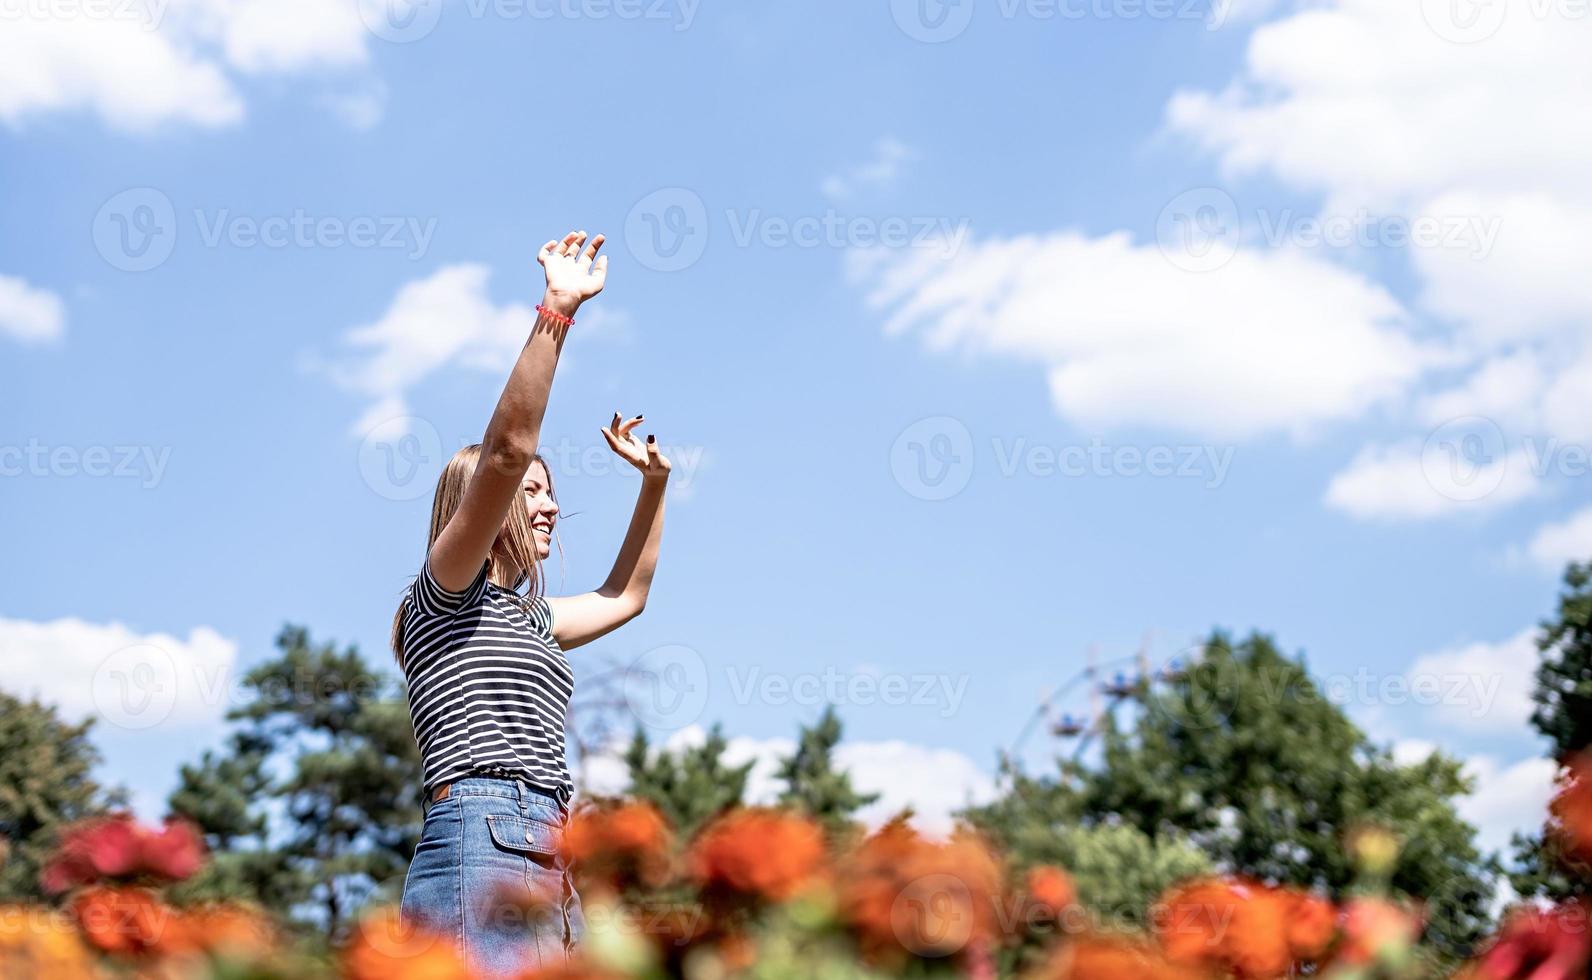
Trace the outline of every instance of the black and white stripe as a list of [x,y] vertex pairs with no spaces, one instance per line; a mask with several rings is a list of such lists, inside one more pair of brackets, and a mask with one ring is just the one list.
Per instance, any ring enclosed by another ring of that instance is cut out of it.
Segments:
[[406,594],[403,609],[404,661],[413,726],[422,757],[426,796],[439,784],[476,774],[520,779],[567,796],[572,789],[565,756],[564,718],[573,689],[573,672],[552,634],[552,612],[544,597],[521,597],[488,581],[486,565],[464,592],[447,592],[435,581],[426,565]]

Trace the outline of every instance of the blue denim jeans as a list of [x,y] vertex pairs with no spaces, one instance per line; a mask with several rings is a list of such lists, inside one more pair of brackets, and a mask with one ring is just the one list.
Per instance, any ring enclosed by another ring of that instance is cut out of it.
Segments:
[[585,928],[579,900],[557,845],[569,811],[557,798],[516,780],[473,777],[455,781],[446,800],[429,805],[419,843],[406,879],[401,908],[404,921],[451,938],[475,974],[492,977],[511,975],[527,968],[562,965]]

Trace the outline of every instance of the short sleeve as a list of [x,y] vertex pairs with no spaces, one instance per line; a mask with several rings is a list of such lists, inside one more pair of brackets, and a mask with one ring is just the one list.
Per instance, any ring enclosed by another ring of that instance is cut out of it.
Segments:
[[410,601],[417,612],[429,616],[449,616],[480,601],[485,590],[488,578],[488,563],[484,561],[475,579],[464,590],[457,592],[448,591],[438,584],[431,572],[428,559],[410,588]]
[[527,605],[529,609],[529,618],[536,629],[550,636],[552,635],[553,617],[551,606],[545,597],[538,595],[529,598]]

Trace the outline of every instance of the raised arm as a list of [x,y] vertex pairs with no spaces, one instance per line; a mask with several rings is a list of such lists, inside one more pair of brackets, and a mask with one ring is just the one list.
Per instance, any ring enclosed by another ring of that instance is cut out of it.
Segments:
[[585,249],[587,236],[583,230],[545,244],[536,258],[546,272],[546,292],[541,306],[557,316],[541,312],[515,364],[483,437],[480,457],[461,504],[435,542],[429,556],[431,574],[442,588],[461,592],[475,579],[492,548],[536,451],[556,366],[568,329],[565,318],[572,317],[582,303],[603,290],[608,257],[596,257],[605,238],[598,234]]
[[616,412],[611,424],[601,430],[613,451],[642,472],[642,483],[630,524],[609,577],[597,591],[566,597],[547,598],[553,614],[553,633],[560,646],[569,650],[597,639],[638,615],[645,607],[657,561],[661,539],[669,461],[660,452],[654,437],[649,435],[644,445],[631,432],[643,419],[639,415],[625,423]]

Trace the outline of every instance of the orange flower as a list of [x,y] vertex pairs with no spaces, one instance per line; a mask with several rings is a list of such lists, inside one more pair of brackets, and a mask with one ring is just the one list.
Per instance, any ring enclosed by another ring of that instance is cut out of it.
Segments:
[[842,864],[840,910],[868,960],[890,967],[909,956],[932,958],[966,955],[970,948],[997,935],[996,913],[1002,869],[989,849],[978,839],[961,835],[944,844],[929,843],[917,835],[904,821],[893,821],[862,842]]
[[1291,969],[1295,956],[1290,940],[1290,915],[1296,903],[1296,896],[1286,891],[1229,879],[1209,879],[1178,887],[1163,897],[1155,916],[1156,931],[1169,958],[1175,962],[1225,967],[1242,980],[1281,977]]
[[373,914],[362,920],[353,939],[343,953],[342,964],[346,980],[469,980],[470,974],[447,938],[403,924],[395,910],[387,909]]
[[1592,754],[1585,754],[1571,761],[1561,785],[1549,806],[1564,852],[1570,857],[1584,861],[1592,861]]
[[165,954],[191,949],[193,945],[175,910],[164,904],[149,889],[94,886],[79,893],[71,904],[71,910],[85,939],[93,946],[107,953],[118,955]]
[[1419,918],[1408,910],[1386,899],[1374,898],[1357,898],[1349,901],[1346,906],[1343,929],[1344,937],[1335,959],[1346,964],[1365,964],[1414,942],[1420,933],[1422,925]]
[[1156,949],[1148,945],[1119,938],[1087,937],[1065,944],[1033,980],[1192,980],[1203,975],[1189,966],[1170,962]]
[[585,807],[575,813],[561,839],[561,847],[567,860],[579,866],[583,877],[615,889],[638,885],[655,887],[663,883],[668,873],[672,836],[666,821],[650,803],[631,801],[612,807]]
[[789,812],[767,808],[747,808],[732,810],[706,827],[693,843],[688,856],[689,873],[699,886],[710,893],[777,902],[788,899],[819,877],[825,856],[823,833],[813,821]]
[[1042,865],[1031,868],[1026,875],[1026,890],[1033,903],[1051,917],[1057,917],[1077,900],[1076,890],[1072,880],[1066,872],[1053,866]]
[[1325,898],[1307,893],[1290,892],[1291,906],[1288,912],[1287,941],[1294,958],[1299,961],[1314,961],[1323,956],[1337,933],[1337,912],[1332,903]]
[[41,884],[47,891],[58,892],[108,879],[148,877],[169,881],[183,880],[198,871],[203,862],[203,844],[196,830],[186,822],[170,820],[158,831],[137,824],[131,815],[123,813],[83,821],[66,830],[56,851],[41,873]]
[[79,938],[78,930],[67,918],[51,910],[36,907],[0,906],[0,977],[45,977],[63,980],[91,980],[102,975]]
[[236,904],[221,904],[201,907],[189,911],[183,916],[185,929],[204,950],[218,955],[246,959],[258,959],[271,952],[275,945],[275,930],[267,918],[255,910]]

